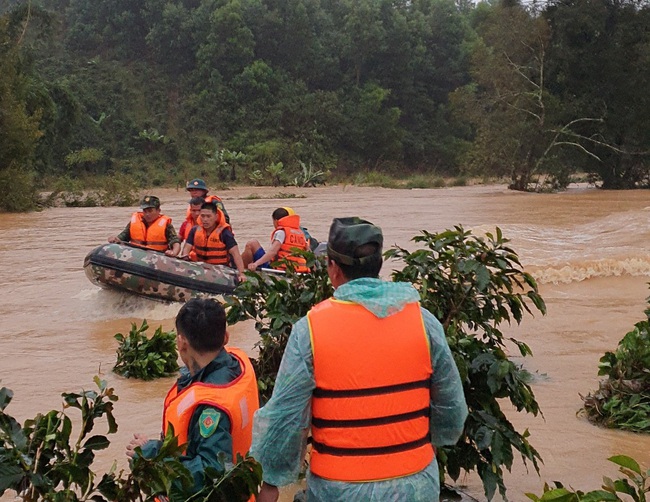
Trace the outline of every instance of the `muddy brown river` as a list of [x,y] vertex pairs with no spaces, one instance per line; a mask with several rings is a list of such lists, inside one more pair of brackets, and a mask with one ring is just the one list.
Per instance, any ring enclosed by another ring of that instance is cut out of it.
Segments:
[[[438,231],[459,224],[480,234],[500,226],[526,267],[537,278],[548,307],[548,316],[527,317],[521,326],[508,328],[506,333],[529,344],[535,356],[517,360],[536,376],[533,388],[545,417],[521,415],[504,402],[505,409],[518,430],[530,429],[530,441],[544,459],[539,476],[518,461],[506,480],[510,501],[524,501],[526,492],[541,493],[544,482],[558,481],[584,491],[599,488],[603,475],[617,476],[617,468],[605,459],[617,453],[633,456],[646,468],[650,467],[650,436],[597,428],[576,414],[583,395],[598,387],[597,364],[604,352],[615,349],[620,338],[644,317],[650,272],[650,191],[605,192],[576,185],[565,193],[545,195],[514,193],[501,186],[476,186],[429,190],[397,190],[343,186],[306,189],[243,187],[222,192],[240,248],[252,237],[265,242],[271,233],[271,212],[277,207],[291,205],[314,236],[324,240],[332,217],[359,215],[383,227],[387,246],[394,244],[413,249],[409,239],[421,230]],[[134,208],[54,208],[38,213],[0,216],[0,385],[14,389],[15,398],[6,411],[21,421],[60,406],[62,392],[93,388],[93,375],[107,379],[119,397],[114,410],[119,427],[109,449],[99,453],[98,472],[109,469],[115,458],[125,468],[124,447],[133,432],[156,434],[160,429],[162,399],[174,379],[145,382],[124,379],[111,373],[117,345],[112,335],[130,330],[130,323],[148,319],[151,331],[160,325],[170,331],[180,304],[166,304],[98,288],[87,280],[81,268],[85,254],[123,228]],[[164,213],[172,217],[177,229],[183,219],[188,198],[184,191],[165,189],[150,192],[161,197]],[[249,322],[231,327],[231,342],[254,354],[256,334]],[[484,499],[479,479],[472,475],[461,478],[457,485],[480,501]],[[280,192],[297,194],[300,199],[273,199]],[[291,500],[292,486],[283,493],[283,501]],[[104,433],[103,424],[98,425],[95,433]],[[7,494],[0,500],[13,500]]]

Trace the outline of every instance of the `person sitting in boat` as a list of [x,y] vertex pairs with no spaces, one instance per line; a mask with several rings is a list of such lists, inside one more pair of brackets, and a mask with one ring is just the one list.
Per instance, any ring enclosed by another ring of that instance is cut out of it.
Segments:
[[142,211],[133,213],[129,222],[121,233],[113,237],[109,237],[108,242],[113,243],[125,242],[140,247],[162,252],[169,256],[177,256],[181,247],[181,242],[172,224],[172,219],[161,213],[159,197],[148,195],[142,199],[140,206]]
[[245,280],[245,267],[230,225],[226,222],[224,213],[214,203],[204,202],[200,209],[200,225],[195,226],[190,230],[179,258],[188,258],[193,261],[199,261],[211,264],[234,266],[239,272],[239,280]]
[[199,218],[202,204],[206,201],[201,197],[192,197],[189,202],[189,206],[188,213],[180,228],[179,229],[178,234],[181,241],[185,241],[190,231],[194,226],[199,225]]
[[[171,425],[180,445],[186,445],[180,459],[194,479],[194,492],[199,491],[206,483],[205,474],[206,468],[210,467],[221,473],[228,467],[220,459],[220,455],[225,454],[226,463],[237,463],[237,455],[245,456],[250,447],[252,439],[252,416],[259,407],[257,382],[254,370],[246,353],[240,349],[228,346],[229,335],[226,326],[226,314],[223,306],[213,299],[192,298],[180,308],[175,321],[177,335],[176,340],[179,355],[185,366],[164,400],[162,431],[164,436]],[[149,440],[145,434],[135,434],[126,448],[126,455],[132,459],[140,455],[145,458],[152,458],[159,452],[162,445],[162,440]]]
[[[242,256],[245,264],[251,272],[259,267],[270,268],[270,262],[285,258],[295,264],[295,271],[304,273],[310,271],[304,258],[293,253],[294,249],[305,250],[310,250],[310,244],[304,232],[300,226],[300,218],[291,208],[283,207],[276,209],[272,214],[274,229],[271,235],[271,247],[266,252],[257,240],[248,241]],[[287,268],[283,263],[274,268],[283,269]]]
[[[199,197],[203,198],[205,202],[211,202],[216,203],[217,208],[223,212],[226,222],[230,224],[230,218],[221,198],[215,195],[207,195],[209,190],[204,180],[197,178],[187,182],[186,189],[192,198]],[[190,204],[190,208],[188,208],[187,215],[190,216],[191,206],[191,201]]]

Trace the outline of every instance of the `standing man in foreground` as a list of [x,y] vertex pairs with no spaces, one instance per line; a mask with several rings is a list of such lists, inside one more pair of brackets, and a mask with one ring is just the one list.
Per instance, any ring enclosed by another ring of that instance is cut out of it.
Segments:
[[295,482],[301,469],[308,431],[311,426],[313,441],[307,483],[307,502],[404,500],[410,502],[437,501],[439,497],[439,476],[434,446],[453,445],[461,435],[467,412],[461,381],[442,327],[433,315],[419,306],[419,294],[410,284],[382,281],[378,277],[382,264],[383,237],[380,229],[369,222],[354,217],[334,219],[330,229],[327,250],[328,275],[335,289],[334,297],[319,304],[295,324],[285,350],[271,400],[255,414],[252,453],[263,466],[265,479],[257,502],[277,501],[278,487]]
[[147,195],[142,200],[140,206],[142,211],[133,213],[129,222],[121,233],[108,239],[109,243],[127,242],[133,245],[162,252],[169,256],[176,256],[180,250],[180,240],[172,224],[171,218],[161,213],[159,197]]
[[[241,349],[224,347],[229,338],[226,328],[226,314],[224,309],[216,300],[191,298],[180,310],[176,318],[177,343],[179,355],[186,367],[181,369],[181,376],[172,387],[164,401],[162,432],[163,438],[171,423],[178,438],[178,445],[187,445],[181,460],[194,477],[194,490],[198,491],[203,487],[205,467],[212,467],[221,472],[227,467],[220,463],[218,456],[222,452],[235,463],[237,454],[244,456],[250,448],[252,429],[252,416],[259,406],[256,376],[249,359]],[[155,456],[163,442],[149,439],[141,434],[135,434],[126,451],[128,457],[134,458],[136,447],[141,447],[143,456],[147,458]]]

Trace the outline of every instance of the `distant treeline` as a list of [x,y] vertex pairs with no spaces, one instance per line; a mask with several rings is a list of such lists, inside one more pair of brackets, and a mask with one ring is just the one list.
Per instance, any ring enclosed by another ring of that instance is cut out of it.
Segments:
[[606,188],[649,186],[650,144],[650,5],[642,0],[561,0],[523,5],[514,0],[477,4],[464,0],[11,0],[0,18],[0,178],[15,178],[15,171],[70,177],[119,173],[134,176],[144,183],[180,180],[197,165],[204,164],[226,182],[245,169],[264,170],[273,165],[291,173],[307,166],[349,174],[361,169],[400,173],[430,173],[509,177],[515,189],[529,189],[542,180],[547,188],[565,187],[571,174],[578,170],[589,173]]

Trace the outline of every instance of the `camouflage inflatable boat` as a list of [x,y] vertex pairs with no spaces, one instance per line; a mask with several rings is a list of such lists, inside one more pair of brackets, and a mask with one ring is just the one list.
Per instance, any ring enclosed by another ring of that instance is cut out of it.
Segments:
[[106,244],[96,248],[87,255],[84,261],[84,270],[90,281],[100,286],[114,288],[161,300],[183,302],[194,296],[207,295],[222,295],[232,293],[237,284],[237,273],[234,269],[224,266],[191,262],[169,257],[162,253],[129,246],[122,244]]

